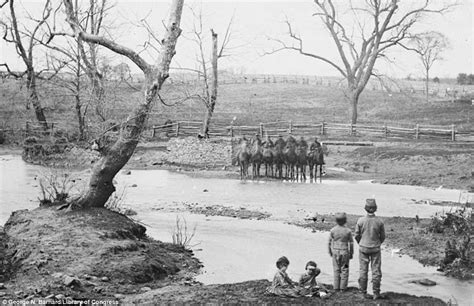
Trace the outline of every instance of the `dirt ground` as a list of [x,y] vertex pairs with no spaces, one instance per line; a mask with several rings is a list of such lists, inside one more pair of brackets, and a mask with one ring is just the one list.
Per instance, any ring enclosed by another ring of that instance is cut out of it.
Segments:
[[13,300],[27,302],[71,303],[75,301],[98,301],[140,305],[152,303],[271,304],[295,304],[340,305],[348,302],[369,305],[446,305],[443,301],[430,297],[419,297],[389,292],[385,293],[386,299],[377,301],[365,300],[356,288],[350,288],[347,292],[331,294],[325,301],[318,298],[285,298],[267,295],[264,290],[271,284],[266,280],[249,281],[236,284],[209,285],[205,286],[195,282],[192,278],[201,266],[191,252],[175,245],[158,242],[146,236],[145,228],[122,215],[103,209],[95,209],[88,211],[59,211],[54,208],[40,208],[30,211],[18,211],[11,216],[0,236],[1,241],[0,255],[2,255],[1,268],[3,277],[0,289],[0,298],[4,301]]
[[59,211],[55,207],[16,211],[5,224],[1,250],[3,257],[1,270],[5,271],[4,280],[6,289],[0,291],[1,299],[24,299],[29,300],[47,297],[57,299],[71,298],[75,300],[116,298],[126,294],[132,294],[164,286],[170,283],[178,284],[192,281],[192,276],[202,266],[192,253],[182,247],[153,240],[146,235],[146,229],[125,216],[105,209],[94,209],[86,211]]

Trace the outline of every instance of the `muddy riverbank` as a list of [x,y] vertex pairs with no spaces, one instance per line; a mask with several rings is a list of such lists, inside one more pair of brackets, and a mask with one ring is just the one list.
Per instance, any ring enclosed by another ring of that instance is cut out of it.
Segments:
[[[69,302],[83,300],[117,301],[128,304],[189,302],[196,303],[280,303],[332,305],[349,301],[371,305],[373,301],[363,299],[354,287],[347,292],[334,294],[324,301],[317,298],[306,298],[290,299],[266,295],[265,290],[270,284],[268,280],[250,281],[235,284],[203,285],[194,281],[193,277],[202,264],[194,258],[192,253],[178,246],[153,240],[146,235],[145,228],[122,215],[103,209],[95,209],[88,211],[59,211],[54,207],[19,211],[13,214],[5,225],[1,243],[2,255],[6,255],[1,268],[7,271],[0,292],[1,300],[43,301],[47,300]],[[405,294],[387,292],[385,300],[377,301],[377,305],[409,304],[414,305],[445,305],[444,301],[431,297],[418,297]]]
[[[384,222],[386,233],[386,239],[384,243],[384,247],[392,249],[393,255],[398,255],[405,254],[415,259],[424,265],[439,267],[445,258],[445,251],[447,242],[460,244],[463,237],[455,234],[450,229],[440,233],[433,232],[428,229],[432,221],[428,218],[385,217],[380,217]],[[292,224],[317,231],[329,231],[335,224],[334,215],[319,215],[311,219],[299,221]],[[461,279],[472,279],[474,276],[474,268],[471,264],[450,274],[452,276]],[[354,229],[360,215],[353,215],[349,214],[347,217],[347,227]],[[470,244],[470,252],[471,262],[474,262],[473,241]]]
[[[423,142],[374,142],[372,146],[358,146],[328,145],[329,150],[326,159],[326,179],[349,180],[374,180],[381,183],[456,189],[474,191],[474,145],[470,143],[453,142],[439,143]],[[130,169],[166,169],[191,173],[202,176],[239,178],[238,168],[232,165],[232,148],[230,139],[199,140],[191,137],[183,139],[174,139],[164,142],[148,142],[140,144],[126,167]],[[80,168],[86,168],[93,164],[99,157],[98,152],[80,147],[68,147],[64,153],[30,158],[26,160],[34,163],[57,167]]]

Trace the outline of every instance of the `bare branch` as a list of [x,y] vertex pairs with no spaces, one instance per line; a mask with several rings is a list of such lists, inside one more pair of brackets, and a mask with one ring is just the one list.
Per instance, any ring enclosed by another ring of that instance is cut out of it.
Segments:
[[64,0],[67,16],[67,21],[70,25],[74,32],[76,36],[85,41],[101,45],[119,54],[123,55],[127,57],[139,67],[142,71],[146,73],[150,72],[151,67],[138,53],[133,50],[119,44],[107,38],[87,33],[82,29],[80,25],[74,12],[73,4],[71,0]]
[[294,33],[290,22],[287,19],[285,22],[288,28],[288,34],[297,44],[297,46],[286,44],[283,40],[273,38],[269,38],[269,39],[278,43],[282,46],[281,47],[268,52],[264,52],[264,55],[268,55],[276,53],[283,50],[292,50],[297,51],[302,55],[320,60],[329,64],[335,68],[345,77],[347,77],[346,72],[339,66],[332,61],[324,57],[311,53],[304,51],[303,45],[303,41],[301,37]]
[[8,65],[9,64],[3,63],[1,63],[0,66],[2,66],[6,68],[8,75],[12,76],[18,79],[23,77],[26,73],[26,71],[22,72],[22,73],[11,71],[11,70]]

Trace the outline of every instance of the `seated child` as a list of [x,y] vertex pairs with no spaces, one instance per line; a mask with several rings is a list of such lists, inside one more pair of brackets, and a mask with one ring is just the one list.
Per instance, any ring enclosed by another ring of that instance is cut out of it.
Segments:
[[297,297],[301,296],[299,293],[299,288],[295,286],[295,284],[289,277],[286,272],[289,265],[289,260],[284,256],[277,259],[276,265],[278,270],[275,275],[271,286],[267,288],[267,292],[275,295],[289,297]]
[[321,286],[317,283],[316,278],[321,272],[317,265],[314,261],[309,261],[306,265],[306,272],[301,275],[299,282],[301,289],[300,294],[307,296],[320,296],[322,297],[326,295],[326,288],[321,285]]
[[306,269],[305,267],[306,273],[302,274],[299,281],[299,285],[304,288],[313,288],[317,287],[316,277],[321,273],[319,272],[321,272],[319,268],[317,268],[317,264],[313,261],[309,261],[306,265]]

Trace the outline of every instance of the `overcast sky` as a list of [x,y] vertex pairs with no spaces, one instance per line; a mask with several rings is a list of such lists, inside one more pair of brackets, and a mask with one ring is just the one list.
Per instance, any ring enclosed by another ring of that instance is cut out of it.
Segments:
[[[191,68],[195,67],[196,45],[190,40],[193,23],[189,7],[199,10],[202,4],[204,42],[207,48],[206,53],[210,54],[210,29],[213,28],[222,38],[229,20],[234,15],[230,55],[220,60],[220,69],[230,68],[248,73],[269,74],[295,74],[337,76],[338,72],[329,65],[290,51],[264,56],[265,51],[270,51],[278,46],[270,38],[287,38],[287,29],[284,21],[287,17],[305,41],[305,50],[325,56],[337,62],[339,58],[333,42],[317,17],[311,16],[315,11],[315,6],[312,0],[272,1],[239,1],[221,0],[217,1],[187,1],[182,23],[183,35],[179,40],[173,66],[178,66]],[[473,31],[474,27],[473,12],[474,0],[459,0],[460,5],[445,15],[432,15],[417,26],[416,31],[436,30],[447,36],[450,42],[450,47],[444,54],[444,60],[433,67],[431,75],[442,77],[455,77],[459,72],[474,73]],[[146,19],[160,37],[163,32],[163,20],[166,20],[169,7],[169,1],[135,1],[117,0],[114,8],[109,11],[108,21],[113,24],[109,34],[122,44],[139,49],[147,39],[147,32],[137,24],[147,15]],[[408,75],[421,76],[421,67],[415,55],[404,51],[394,50],[388,55],[391,62],[381,61],[376,65],[378,72],[395,77],[404,77]],[[6,62],[16,69],[22,69],[22,64],[17,58],[13,46],[1,41],[0,62]],[[23,1],[17,0],[19,15],[24,16],[21,7],[34,13],[40,13],[42,1]],[[119,59],[104,51],[104,55],[114,62],[124,61],[132,65],[125,59]],[[153,55],[150,48],[150,54],[142,53],[152,62]],[[420,0],[405,0],[401,3],[414,3]],[[133,66],[131,70],[138,71]],[[4,8],[2,14],[6,13]]]

